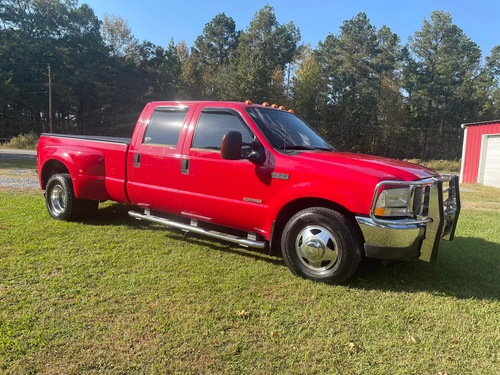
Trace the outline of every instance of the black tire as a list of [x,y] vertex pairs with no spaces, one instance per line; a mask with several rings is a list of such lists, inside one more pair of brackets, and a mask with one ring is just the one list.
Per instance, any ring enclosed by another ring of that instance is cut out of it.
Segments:
[[281,240],[282,255],[286,264],[293,273],[299,276],[320,282],[331,283],[341,283],[347,281],[356,271],[361,260],[362,248],[362,242],[354,225],[343,215],[336,211],[320,207],[311,207],[303,210],[294,215],[286,224],[282,233]]
[[54,174],[47,183],[45,196],[47,209],[52,218],[57,220],[70,221],[89,216],[95,213],[98,207],[98,201],[84,200],[77,199],[74,194],[71,176],[68,174]]

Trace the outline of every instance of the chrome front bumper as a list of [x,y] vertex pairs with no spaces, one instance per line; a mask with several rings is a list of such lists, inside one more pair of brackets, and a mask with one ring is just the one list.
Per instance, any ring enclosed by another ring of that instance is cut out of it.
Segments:
[[[365,243],[364,248],[367,257],[396,260],[407,260],[418,257],[422,260],[429,262],[436,261],[440,239],[453,240],[460,209],[460,202],[458,176],[454,175],[443,175],[439,177],[410,182],[392,181],[384,181],[378,184],[375,190],[369,217],[361,216],[356,217],[364,237]],[[413,218],[397,219],[385,219],[375,216],[375,203],[381,190],[386,186],[393,186],[402,185],[410,187],[411,195],[408,211]]]

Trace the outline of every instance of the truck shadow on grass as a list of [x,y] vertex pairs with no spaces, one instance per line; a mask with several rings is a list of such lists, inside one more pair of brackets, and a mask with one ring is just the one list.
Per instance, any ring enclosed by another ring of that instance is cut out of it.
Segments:
[[441,241],[438,259],[435,263],[428,263],[417,260],[404,264],[388,267],[383,266],[370,260],[361,266],[357,275],[348,285],[368,290],[379,289],[398,292],[426,292],[438,295],[451,296],[462,299],[474,298],[492,300],[500,300],[500,244],[489,242],[481,238],[463,237],[456,237],[453,242]]
[[[452,242],[442,241],[437,262],[433,263],[428,263],[417,260],[402,264],[388,267],[384,266],[380,261],[368,259],[362,262],[359,269],[352,279],[348,282],[346,286],[367,290],[380,290],[396,292],[414,293],[425,292],[435,295],[451,296],[462,299],[475,298],[491,300],[500,300],[500,244],[489,242],[481,238],[457,237]],[[236,245],[192,233],[186,234],[182,231],[143,221],[136,220],[128,216],[128,211],[135,207],[125,205],[114,204],[101,208],[96,216],[84,222],[90,225],[122,225],[139,229],[164,231],[165,235],[173,239],[185,241],[219,251],[246,257],[276,265],[286,267],[283,260],[276,256],[269,256],[269,251],[243,248]]]
[[98,226],[107,226],[126,225],[128,226],[147,229],[147,226],[143,223],[137,220],[135,220],[128,215],[128,211],[137,209],[135,208],[137,207],[130,205],[116,203],[108,204],[105,203],[105,206],[100,205],[98,211],[90,217],[84,219],[80,221],[86,224]]
[[174,240],[185,241],[212,249],[218,251],[244,256],[269,263],[286,267],[281,259],[275,256],[270,256],[268,249],[262,250],[246,248],[224,241],[206,237],[192,232],[187,233],[182,230],[135,219],[128,215],[129,210],[137,211],[137,207],[130,205],[112,204],[103,208],[100,207],[97,214],[90,218],[86,219],[82,222],[89,225],[100,226],[115,226],[122,225],[141,230],[155,230],[162,231],[168,237]]

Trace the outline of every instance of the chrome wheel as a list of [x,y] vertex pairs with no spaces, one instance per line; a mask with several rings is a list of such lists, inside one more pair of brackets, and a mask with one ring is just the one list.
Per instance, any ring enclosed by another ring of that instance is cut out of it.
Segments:
[[52,176],[48,181],[46,187],[45,200],[46,198],[46,206],[51,217],[57,220],[71,221],[85,217],[89,217],[97,211],[99,202],[95,201],[80,199],[76,198],[73,188],[72,180],[70,174],[66,173],[60,173]]
[[320,226],[308,226],[300,231],[296,239],[295,247],[299,260],[309,269],[317,271],[326,271],[334,267],[338,257],[338,249],[337,240],[331,232],[325,228]]
[[73,220],[79,217],[81,213],[81,204],[79,200],[75,198],[72,185],[71,176],[68,174],[55,174],[48,180],[46,187],[46,205],[50,215],[55,219],[68,221]]
[[50,208],[54,215],[58,216],[66,210],[67,206],[67,196],[66,192],[61,185],[55,185],[50,192],[49,201]]
[[358,230],[348,218],[342,214],[329,208],[319,207],[311,207],[299,211],[288,220],[281,233],[281,248],[284,260],[286,264],[294,274],[317,281],[329,283],[341,283],[346,281],[355,273],[361,259],[362,241],[358,236]]

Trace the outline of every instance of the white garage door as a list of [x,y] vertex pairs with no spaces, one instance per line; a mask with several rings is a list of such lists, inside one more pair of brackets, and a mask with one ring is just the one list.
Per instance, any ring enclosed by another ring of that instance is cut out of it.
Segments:
[[486,142],[485,152],[483,181],[484,185],[500,187],[500,135],[493,135],[487,137]]

